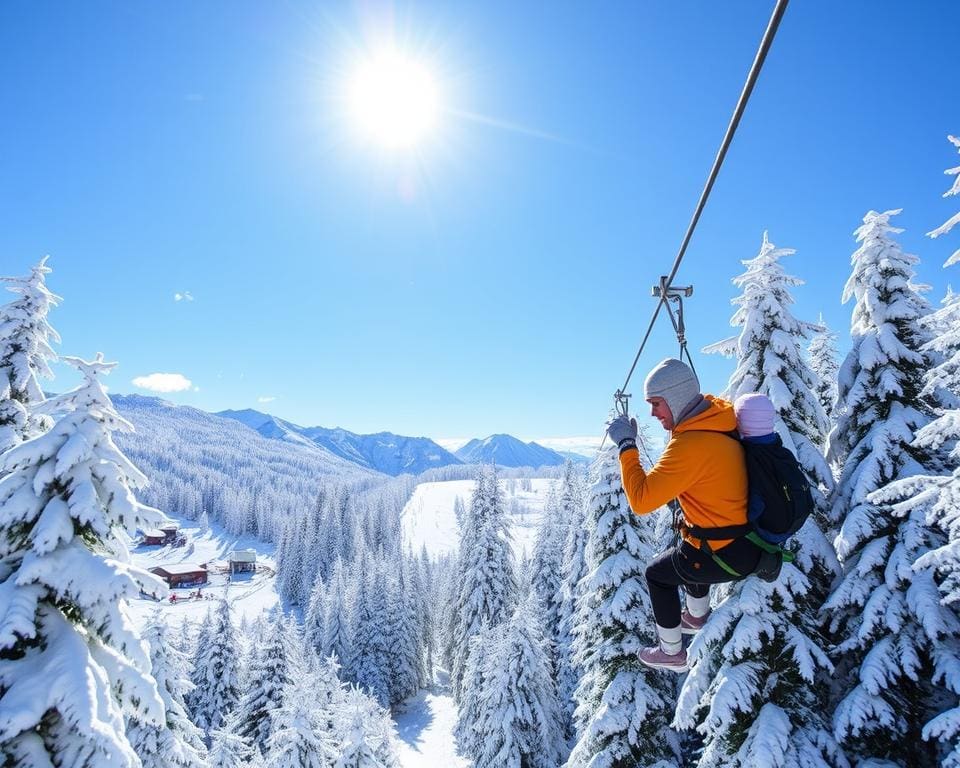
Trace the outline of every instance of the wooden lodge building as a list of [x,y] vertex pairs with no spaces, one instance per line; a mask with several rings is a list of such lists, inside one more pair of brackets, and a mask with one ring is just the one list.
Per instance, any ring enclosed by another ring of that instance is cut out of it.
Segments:
[[142,543],[146,545],[165,545],[175,542],[178,536],[178,526],[175,524],[168,524],[156,529],[151,529],[143,532]]
[[180,563],[149,568],[150,572],[162,578],[170,587],[193,586],[202,585],[208,583],[208,573],[205,565],[190,563]]

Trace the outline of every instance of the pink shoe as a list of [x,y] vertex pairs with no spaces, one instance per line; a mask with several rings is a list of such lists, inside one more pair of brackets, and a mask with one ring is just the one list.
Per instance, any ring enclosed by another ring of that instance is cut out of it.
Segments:
[[687,611],[683,611],[681,617],[681,633],[689,635],[694,635],[702,629],[710,615],[709,612],[705,615],[701,617],[694,617]]
[[670,670],[679,673],[687,672],[687,654],[685,649],[681,649],[679,653],[675,654],[667,654],[658,646],[643,649],[638,655],[641,662],[652,668]]

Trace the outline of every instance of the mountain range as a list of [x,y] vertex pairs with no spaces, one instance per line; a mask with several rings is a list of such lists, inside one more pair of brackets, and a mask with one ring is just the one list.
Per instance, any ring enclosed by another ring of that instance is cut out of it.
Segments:
[[504,467],[534,467],[562,465],[569,457],[532,442],[525,443],[509,435],[495,435],[482,440],[475,438],[454,453],[448,451],[429,438],[402,436],[387,432],[363,435],[340,428],[305,427],[253,409],[222,411],[214,415],[238,421],[265,437],[306,446],[320,446],[333,454],[363,467],[395,476],[403,473],[418,474],[429,469],[456,464],[494,463]]

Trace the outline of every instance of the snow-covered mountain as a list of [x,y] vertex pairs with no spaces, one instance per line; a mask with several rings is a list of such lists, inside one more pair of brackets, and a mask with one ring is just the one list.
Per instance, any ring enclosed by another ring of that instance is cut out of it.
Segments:
[[456,456],[465,463],[486,463],[493,462],[502,467],[527,467],[558,466],[564,464],[566,458],[557,452],[544,447],[534,442],[525,443],[509,435],[499,434],[482,439],[474,439],[456,451]]
[[365,435],[356,434],[340,428],[304,427],[252,409],[236,411],[226,410],[215,415],[238,421],[255,430],[265,437],[281,440],[292,443],[313,445],[360,466],[394,476],[405,473],[418,474],[428,469],[462,463],[460,459],[428,438],[400,436],[387,432]]

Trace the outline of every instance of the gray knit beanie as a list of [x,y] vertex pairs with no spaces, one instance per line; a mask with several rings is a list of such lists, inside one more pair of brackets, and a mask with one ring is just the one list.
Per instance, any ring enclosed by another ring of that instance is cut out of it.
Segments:
[[674,422],[678,423],[688,409],[694,406],[701,398],[699,383],[693,371],[684,363],[678,359],[668,358],[657,365],[646,378],[644,385],[644,398],[659,397],[664,399],[674,418]]

